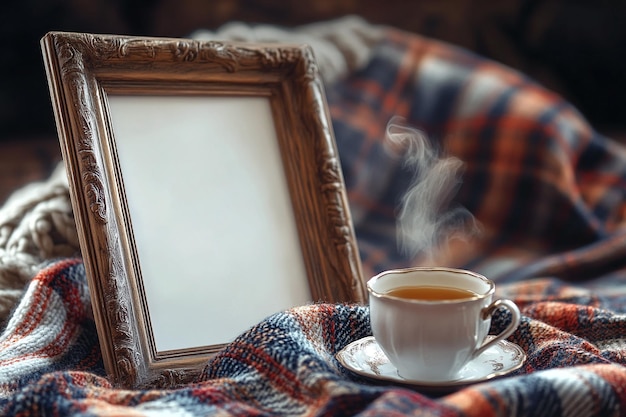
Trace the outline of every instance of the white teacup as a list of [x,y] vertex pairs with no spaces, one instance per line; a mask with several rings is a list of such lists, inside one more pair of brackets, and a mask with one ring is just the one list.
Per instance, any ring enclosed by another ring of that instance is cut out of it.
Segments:
[[[513,333],[520,323],[520,310],[511,300],[503,299],[492,301],[495,290],[495,283],[479,274],[470,271],[439,267],[417,267],[382,272],[368,281],[369,301],[372,332],[376,340],[401,377],[412,380],[437,382],[455,380],[463,367],[487,349]],[[455,300],[449,294],[443,299],[421,299],[429,296],[420,289],[419,299],[407,298],[388,293],[403,287],[442,287],[470,291]],[[489,341],[485,342],[490,326],[492,313],[499,307],[505,307],[511,312],[512,320],[506,329]]]

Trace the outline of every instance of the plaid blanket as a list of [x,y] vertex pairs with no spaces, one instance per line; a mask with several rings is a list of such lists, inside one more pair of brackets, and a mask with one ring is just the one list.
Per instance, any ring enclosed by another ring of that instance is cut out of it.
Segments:
[[[113,388],[104,376],[94,324],[91,318],[83,265],[79,259],[59,261],[42,271],[34,280],[0,341],[0,412],[12,416],[45,415],[299,415],[322,416],[356,415],[501,416],[616,416],[626,414],[626,353],[624,336],[626,328],[626,296],[595,296],[591,291],[571,287],[548,279],[507,287],[508,294],[520,303],[524,316],[521,326],[510,339],[527,351],[528,359],[522,369],[505,378],[471,386],[438,398],[405,388],[375,384],[357,377],[341,367],[333,355],[350,342],[371,334],[367,307],[354,305],[314,305],[297,307],[268,317],[232,342],[209,363],[196,383],[170,390],[128,391]],[[505,325],[506,317],[495,314],[493,331]]]
[[386,126],[391,118],[400,116],[410,125],[421,130],[448,153],[464,161],[465,169],[456,201],[471,212],[483,226],[481,238],[453,246],[440,263],[474,269],[498,281],[513,281],[545,275],[571,279],[590,279],[626,265],[625,208],[626,148],[593,130],[577,110],[559,96],[543,88],[524,75],[463,50],[402,32],[389,31],[386,40],[364,69],[328,90],[334,125],[365,269],[368,275],[392,267],[419,263],[420,259],[410,258],[397,250],[395,225],[398,205],[414,177],[403,156],[385,151]]
[[[624,228],[626,172],[626,153],[621,146],[594,131],[570,104],[518,73],[454,47],[388,28],[382,41],[374,50],[368,65],[329,86],[327,92],[366,277],[387,268],[425,263],[422,254],[405,255],[396,245],[396,212],[415,176],[401,152],[388,152],[384,140],[386,126],[391,117],[400,116],[467,165],[455,201],[470,211],[482,225],[483,234],[468,242],[453,242],[438,257],[438,262],[477,270],[498,281],[498,294],[516,300],[523,314],[522,324],[509,339],[523,348],[528,357],[523,367],[510,375],[439,396],[363,379],[342,368],[333,356],[348,343],[371,334],[367,306],[314,304],[275,313],[245,332],[210,361],[197,381],[177,389],[134,391],[113,388],[105,378],[81,259],[60,259],[50,263],[33,280],[0,337],[0,414],[13,416],[44,415],[290,415],[567,416],[626,416],[626,285]],[[491,325],[494,333],[507,324],[507,315],[497,313]]]

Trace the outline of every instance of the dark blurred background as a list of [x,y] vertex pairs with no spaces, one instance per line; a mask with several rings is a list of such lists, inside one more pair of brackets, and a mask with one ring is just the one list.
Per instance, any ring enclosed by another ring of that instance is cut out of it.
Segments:
[[[459,45],[522,71],[570,100],[599,131],[618,138],[626,133],[626,101],[623,96],[626,91],[626,2],[622,0],[280,0],[18,0],[4,2],[0,25],[4,42],[0,82],[0,144],[7,143],[0,151],[0,168],[8,161],[8,149],[18,153],[25,147],[43,143],[53,149],[58,145],[39,41],[46,32],[53,30],[140,35],[183,37],[198,29],[215,29],[232,20],[294,26],[356,13],[372,23],[385,24]],[[37,145],[29,154],[40,152],[41,146]]]

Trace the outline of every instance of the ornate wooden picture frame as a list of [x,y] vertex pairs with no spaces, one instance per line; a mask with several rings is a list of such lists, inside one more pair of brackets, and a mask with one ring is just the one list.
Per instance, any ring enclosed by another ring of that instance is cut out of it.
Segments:
[[[342,174],[325,97],[312,50],[306,45],[260,44],[52,32],[41,40],[61,148],[68,176],[72,201],[105,367],[114,385],[128,388],[173,386],[193,381],[210,359],[228,340],[195,339],[165,334],[182,327],[191,336],[217,334],[217,324],[230,323],[246,306],[252,313],[246,320],[253,321],[286,303],[317,302],[365,302],[366,295]],[[258,300],[266,301],[262,309],[255,306]]]

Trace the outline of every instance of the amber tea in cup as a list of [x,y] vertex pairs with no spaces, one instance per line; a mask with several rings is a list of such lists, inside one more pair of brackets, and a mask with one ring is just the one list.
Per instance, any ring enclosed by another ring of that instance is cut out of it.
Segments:
[[440,286],[406,286],[395,288],[386,292],[389,296],[409,299],[430,301],[441,300],[456,300],[477,297],[476,293],[466,289]]

